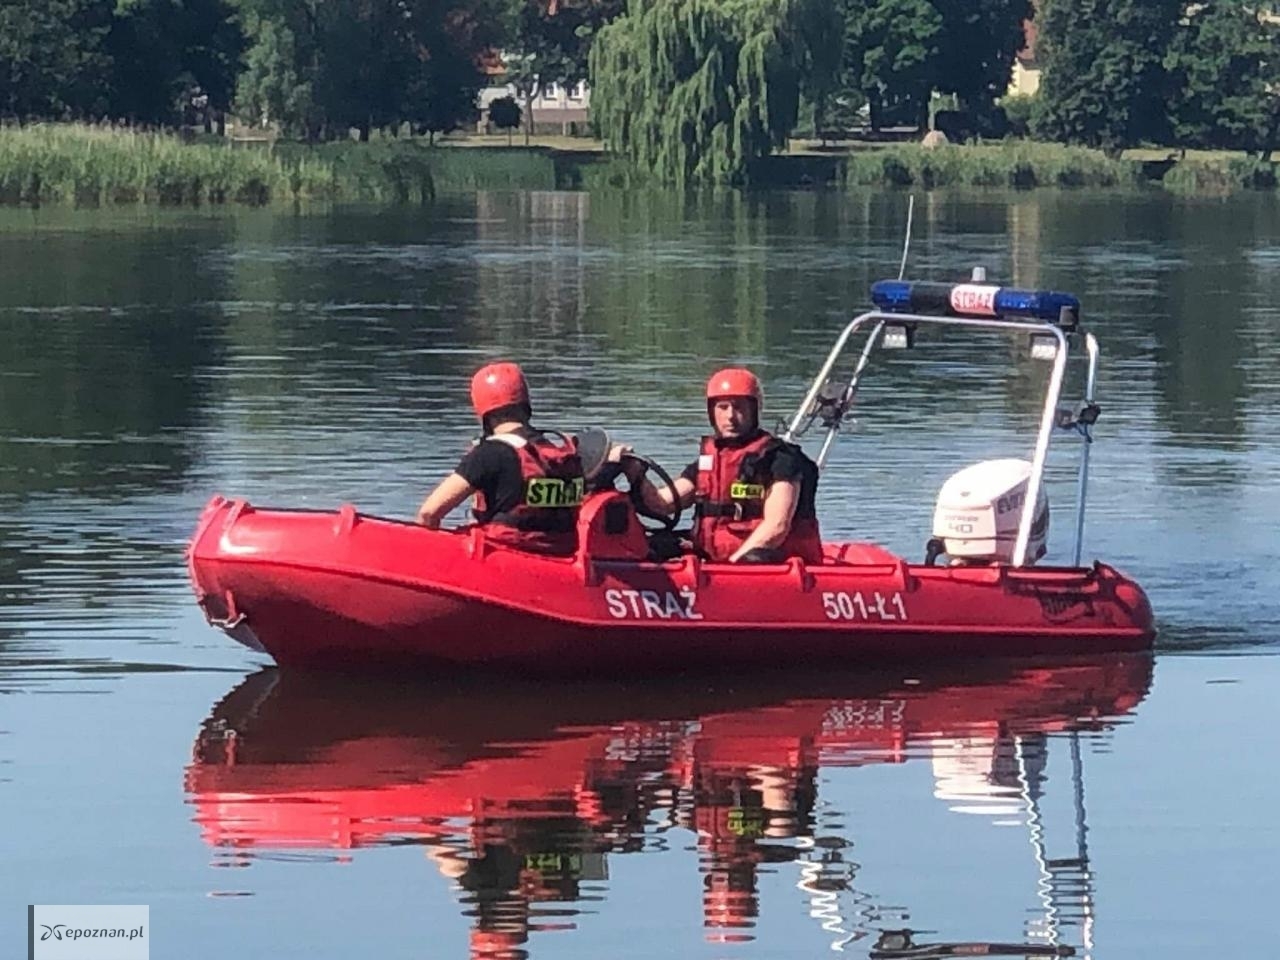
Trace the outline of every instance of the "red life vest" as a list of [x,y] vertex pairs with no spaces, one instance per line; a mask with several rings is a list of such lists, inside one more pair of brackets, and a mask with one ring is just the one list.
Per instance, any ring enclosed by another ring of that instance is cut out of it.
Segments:
[[[714,437],[704,437],[701,444],[697,475],[693,540],[696,548],[713,561],[727,561],[758,525],[763,516],[763,504],[772,480],[768,470],[769,455],[785,447],[804,455],[799,448],[761,430],[757,437],[741,445],[725,445]],[[809,563],[820,563],[824,560],[818,520],[798,505],[786,540],[776,548],[786,557],[797,556]],[[810,487],[801,491],[800,504],[811,503],[817,472],[815,468],[805,472],[800,482]]]
[[546,431],[564,441],[562,446],[555,444],[542,432],[527,436],[516,433],[495,434],[480,441],[503,443],[517,455],[521,476],[521,495],[518,504],[500,512],[493,512],[486,503],[483,493],[476,492],[474,513],[478,522],[487,524],[487,538],[525,549],[571,554],[576,547],[577,516],[585,494],[585,477],[576,444],[561,434]]

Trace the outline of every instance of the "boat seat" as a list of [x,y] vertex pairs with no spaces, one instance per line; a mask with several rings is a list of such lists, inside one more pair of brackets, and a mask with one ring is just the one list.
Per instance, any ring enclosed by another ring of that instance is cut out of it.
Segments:
[[649,547],[643,527],[627,494],[616,490],[604,490],[588,496],[580,509],[577,528],[579,556],[596,560],[645,560],[649,554]]
[[828,564],[859,565],[884,564],[900,564],[901,558],[879,545],[863,542],[850,542],[846,543],[824,543],[824,562]]

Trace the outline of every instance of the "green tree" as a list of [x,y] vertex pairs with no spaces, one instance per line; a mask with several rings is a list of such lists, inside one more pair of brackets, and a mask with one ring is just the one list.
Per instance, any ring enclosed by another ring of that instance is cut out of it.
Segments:
[[941,35],[935,67],[935,89],[944,93],[953,93],[979,122],[995,113],[995,101],[1007,93],[1016,54],[1024,45],[1024,20],[1030,19],[1034,12],[1029,0],[931,0],[941,17]]
[[813,4],[807,8],[809,16],[801,18],[798,24],[804,60],[801,66],[801,92],[803,100],[813,105],[813,120],[814,132],[828,128],[830,114],[846,102],[843,63],[845,48],[843,32],[844,23],[838,0],[832,0],[831,5]]
[[433,144],[436,133],[448,133],[474,118],[477,112],[476,101],[482,79],[474,64],[444,61],[433,59],[427,63],[410,89],[413,99],[406,109],[407,118],[418,128],[427,132]]
[[319,69],[313,39],[306,31],[300,40],[293,27],[283,19],[249,11],[246,15],[247,33],[254,39],[245,55],[245,69],[238,79],[235,96],[236,111],[244,117],[260,123],[277,123],[286,134],[312,140],[319,139],[323,131],[323,113],[315,98],[314,82]]
[[419,63],[414,46],[417,26],[407,5],[393,0],[327,0],[318,11],[321,28],[317,37],[322,68],[316,80],[317,99],[323,105],[327,121],[341,130],[356,128],[361,141],[367,141],[373,129],[394,124],[403,117],[404,95],[410,84],[418,80],[415,69]]
[[280,122],[287,130],[314,139],[345,135],[352,127],[365,139],[378,127],[396,128],[405,121],[432,132],[451,128],[473,110],[475,95],[484,80],[479,59],[501,41],[503,24],[501,0],[242,0],[254,40],[236,99],[242,110]]
[[482,64],[490,59],[509,34],[506,0],[417,0],[411,4],[412,50],[414,54],[413,79],[407,87],[402,112],[405,119],[431,134],[447,132],[476,117],[478,93],[487,81]]
[[245,43],[235,12],[226,0],[118,0],[106,44],[113,60],[111,114],[136,121],[165,125],[203,117],[207,127],[228,108]]
[[111,61],[103,46],[111,25],[111,0],[6,0],[0,4],[0,115],[28,118],[58,118],[101,115],[108,109],[107,82]]
[[996,114],[995,101],[1007,91],[1015,55],[1024,43],[1023,23],[1033,12],[1028,0],[834,0],[843,24],[843,60],[839,72],[838,97],[846,103],[869,101],[873,128],[892,122],[926,125],[932,93],[953,93],[982,129]]
[[609,148],[626,156],[641,169],[680,186],[693,182],[737,183],[747,179],[750,162],[784,145],[796,122],[799,88],[809,55],[804,42],[813,30],[804,24],[831,11],[831,5],[820,0],[631,0],[626,14],[602,29],[591,52],[592,111]]
[[1049,139],[1082,144],[1115,152],[1144,140],[1163,138],[1166,128],[1164,59],[1184,6],[1184,0],[1042,0],[1038,46],[1044,72],[1040,93],[1041,107],[1035,123],[1036,134]]
[[1191,11],[1175,37],[1165,63],[1171,85],[1170,111],[1176,143],[1185,145],[1249,151],[1268,159],[1280,135],[1280,27],[1259,13],[1256,3],[1239,0],[1216,0]]
[[496,99],[489,106],[489,119],[498,129],[505,129],[508,133],[508,144],[510,147],[512,131],[520,125],[522,114],[521,108],[513,97],[508,96]]
[[626,0],[512,0],[510,14],[511,36],[505,52],[507,77],[523,101],[527,144],[534,124],[533,101],[543,88],[552,82],[570,87],[588,78],[590,49],[600,29],[620,15],[626,6]]
[[179,45],[172,36],[174,25],[174,5],[167,0],[120,0],[106,43],[113,59],[111,110],[113,115],[135,122],[164,124],[173,121],[183,86]]
[[921,127],[927,124],[930,95],[937,82],[937,66],[943,35],[943,18],[929,0],[876,0],[871,3],[849,3],[846,25],[846,62],[870,104],[872,129],[879,129],[888,120],[912,120]]
[[239,14],[228,0],[185,0],[186,15],[183,21],[182,42],[182,66],[195,82],[198,92],[206,101],[204,112],[207,130],[212,122],[216,122],[221,134],[225,115],[230,110],[248,42]]

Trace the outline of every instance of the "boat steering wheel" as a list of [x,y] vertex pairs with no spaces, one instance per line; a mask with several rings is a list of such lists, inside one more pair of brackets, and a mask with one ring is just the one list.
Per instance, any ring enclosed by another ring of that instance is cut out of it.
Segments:
[[673,480],[661,465],[643,456],[632,453],[623,454],[623,460],[633,460],[640,463],[645,468],[640,480],[649,473],[653,473],[661,483],[660,489],[665,489],[674,507],[670,514],[663,514],[648,508],[641,495],[641,483],[637,482],[630,487],[628,494],[637,515],[659,522],[664,530],[673,531],[681,519],[682,507]]

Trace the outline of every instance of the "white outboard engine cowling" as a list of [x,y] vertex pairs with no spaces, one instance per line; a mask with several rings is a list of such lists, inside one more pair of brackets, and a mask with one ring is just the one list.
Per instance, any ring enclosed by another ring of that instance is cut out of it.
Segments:
[[[967,563],[1010,562],[1013,557],[1018,529],[1031,472],[1031,463],[1020,459],[996,459],[973,464],[952,475],[944,484],[939,494],[934,515],[933,536],[942,542],[944,551],[954,562]],[[1038,495],[1026,553],[1026,562],[1031,563],[1045,554],[1049,517],[1048,502],[1042,486]]]

